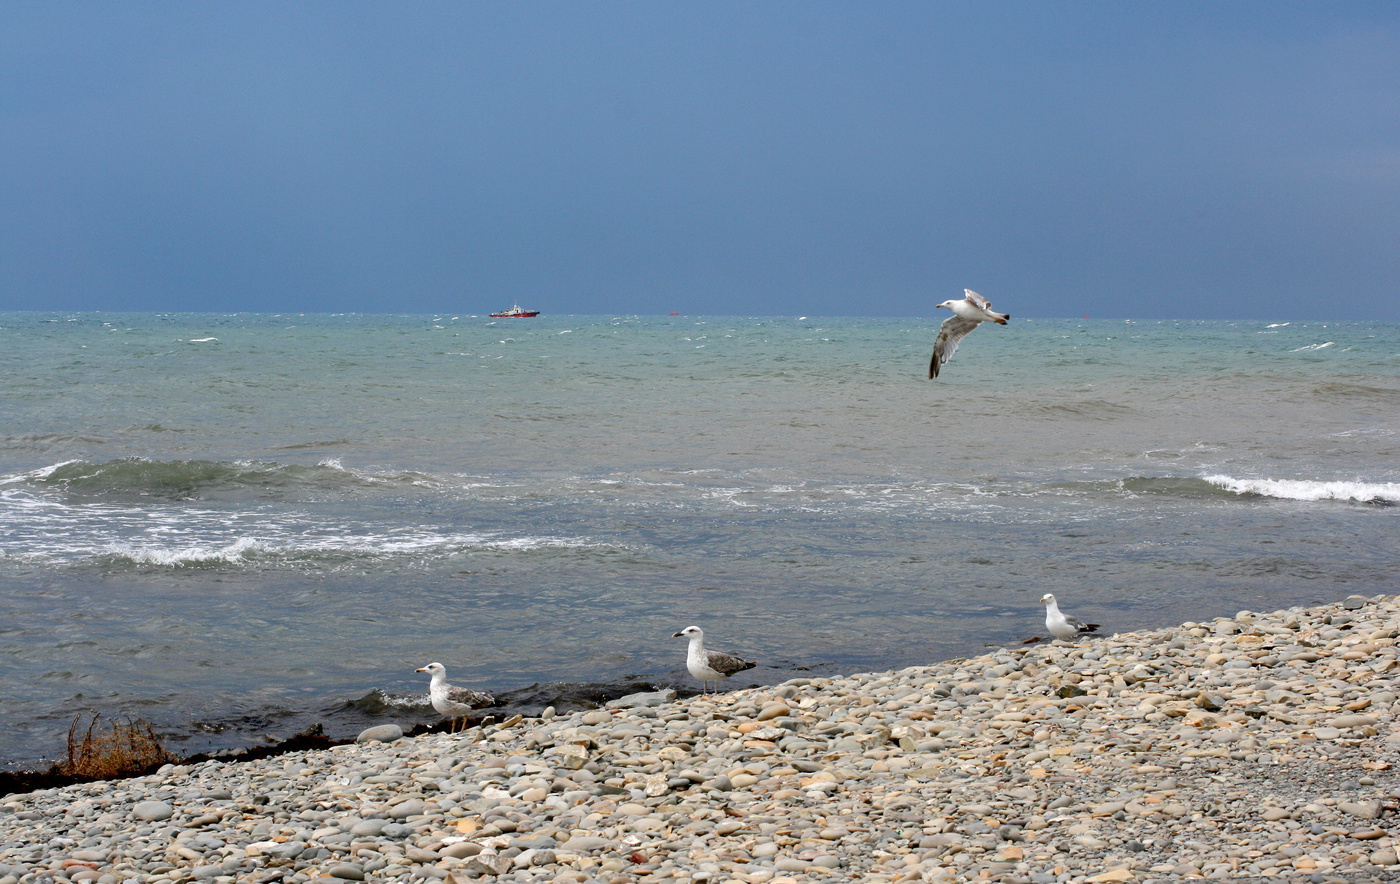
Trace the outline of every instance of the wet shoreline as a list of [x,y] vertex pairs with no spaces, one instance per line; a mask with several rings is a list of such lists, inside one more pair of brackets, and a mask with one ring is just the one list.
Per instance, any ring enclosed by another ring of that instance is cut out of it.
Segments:
[[[330,708],[340,711],[358,710],[358,720],[351,720],[343,714],[330,722],[309,712],[299,717],[315,719],[291,736],[281,736],[269,731],[219,748],[176,754],[177,764],[188,765],[209,761],[248,762],[290,753],[354,743],[357,735],[367,728],[388,723],[399,724],[407,737],[446,732],[454,728],[487,726],[517,716],[535,720],[549,708],[560,714],[595,709],[621,697],[642,692],[666,689],[683,698],[702,693],[691,685],[658,681],[631,680],[609,683],[563,683],[538,684],[496,694],[498,704],[478,710],[457,722],[446,721],[427,704],[384,703],[384,694],[378,690]],[[95,779],[60,772],[61,760],[50,763],[20,764],[0,771],[0,796],[91,782]],[[166,747],[198,737],[189,731],[179,736],[164,735]],[[162,765],[155,764],[150,769],[134,771],[123,779],[151,774]]]

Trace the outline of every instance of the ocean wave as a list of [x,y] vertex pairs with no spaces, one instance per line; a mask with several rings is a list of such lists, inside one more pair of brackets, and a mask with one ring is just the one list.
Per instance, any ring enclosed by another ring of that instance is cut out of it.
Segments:
[[1400,504],[1400,483],[1371,483],[1356,481],[1331,481],[1252,479],[1239,479],[1222,475],[1205,476],[1204,481],[1238,495],[1254,496],[1303,501],[1333,500],[1388,504]]
[[1335,346],[1335,342],[1330,341],[1324,343],[1307,345],[1297,348],[1289,352],[1300,352],[1321,350],[1330,347]]
[[326,460],[314,465],[251,461],[230,462],[198,460],[162,461],[133,457],[101,462],[70,460],[27,472],[0,477],[0,485],[29,485],[91,499],[115,499],[152,498],[175,501],[197,500],[227,494],[275,497],[299,493],[334,493],[390,487],[429,487],[443,484],[442,479],[414,471],[376,473],[346,468],[338,460]]
[[290,540],[249,537],[240,537],[228,543],[153,544],[127,540],[109,543],[104,549],[91,551],[80,559],[109,566],[122,564],[165,569],[203,568],[226,566],[252,566],[276,568],[332,567],[338,562],[454,555],[477,552],[515,552],[547,549],[562,550],[607,548],[612,546],[584,538],[425,533],[413,536],[369,535]]
[[76,502],[34,487],[0,487],[0,558],[15,563],[82,567],[195,568],[312,569],[379,561],[375,567],[398,567],[397,563],[475,554],[510,554],[540,550],[600,550],[606,553],[626,548],[589,537],[500,530],[486,531],[422,525],[405,526],[373,520],[323,520],[310,511],[284,510],[277,504],[191,505],[185,502],[149,501],[122,504],[106,500]]
[[30,434],[0,437],[0,448],[15,450],[24,450],[45,451],[55,447],[70,445],[97,445],[106,444],[108,440],[97,436],[78,434],[55,434]]

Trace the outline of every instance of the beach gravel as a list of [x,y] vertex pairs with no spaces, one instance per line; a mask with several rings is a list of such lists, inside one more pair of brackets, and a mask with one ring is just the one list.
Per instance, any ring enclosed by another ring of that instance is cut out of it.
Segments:
[[1352,598],[1334,605],[1225,618],[1150,632],[998,650],[979,657],[889,672],[807,679],[682,701],[654,695],[588,712],[511,721],[455,734],[358,743],[255,761],[168,766],[151,776],[7,796],[0,800],[0,884],[51,882],[459,882],[839,882],[1131,882],[1190,878],[1391,881],[1399,869],[1400,729],[1393,710],[1400,691],[1400,606],[1392,597]]

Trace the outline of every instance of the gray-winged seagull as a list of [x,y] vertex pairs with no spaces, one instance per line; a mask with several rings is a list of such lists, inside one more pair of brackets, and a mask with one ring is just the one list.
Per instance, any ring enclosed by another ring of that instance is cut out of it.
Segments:
[[439,662],[433,662],[415,671],[430,673],[431,677],[429,693],[431,704],[436,711],[450,719],[456,720],[464,717],[475,708],[494,705],[496,701],[492,695],[485,692],[449,685],[446,680],[445,669]]
[[1064,640],[1071,639],[1083,633],[1091,633],[1099,629],[1099,624],[1086,623],[1072,616],[1066,615],[1059,610],[1055,596],[1049,593],[1042,595],[1041,601],[1046,605],[1046,627],[1056,638]]
[[1011,315],[993,312],[990,302],[972,290],[965,288],[965,299],[945,301],[935,306],[950,308],[954,314],[941,324],[929,367],[929,379],[938,376],[941,366],[951,359],[961,340],[984,321],[991,321],[1004,326]]
[[673,637],[688,637],[687,668],[692,676],[702,681],[707,695],[709,682],[717,682],[739,672],[753,668],[756,664],[728,654],[707,650],[703,645],[703,631],[700,627],[693,625],[673,634]]

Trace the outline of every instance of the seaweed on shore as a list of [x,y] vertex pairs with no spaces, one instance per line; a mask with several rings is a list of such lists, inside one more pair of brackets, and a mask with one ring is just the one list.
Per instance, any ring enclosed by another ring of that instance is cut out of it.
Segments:
[[180,764],[194,764],[212,760],[240,762],[254,761],[294,752],[326,749],[334,746],[353,742],[353,739],[334,739],[325,735],[323,725],[319,722],[310,725],[302,731],[291,737],[272,744],[210,754],[200,753],[181,759]]
[[85,730],[80,729],[81,715],[75,717],[70,727],[67,742],[67,758],[44,771],[0,771],[0,796],[59,787],[79,783],[146,775],[177,759],[166,750],[150,724],[139,718],[110,722],[107,730],[99,728],[100,714],[93,714]]
[[150,724],[139,718],[128,718],[123,722],[111,721],[107,730],[99,728],[100,713],[94,713],[85,731],[80,730],[81,715],[75,717],[70,727],[67,740],[67,760],[57,766],[61,773],[92,780],[101,780],[135,776],[176,760],[175,756],[166,750]]
[[[98,777],[96,764],[74,764],[75,759],[85,758],[108,738],[96,731],[97,718],[95,714],[86,733],[80,733],[76,717],[69,734],[69,759],[40,771],[0,771],[0,797],[104,779],[144,776],[157,772],[164,764],[196,764],[213,760],[224,762],[249,762],[295,752],[325,749],[354,742],[354,737],[338,738],[327,736],[321,723],[313,723],[292,737],[271,744],[177,757],[163,749],[149,724],[139,719],[128,719],[125,728],[113,727],[130,738],[130,759],[144,758],[147,764],[131,763],[125,771]],[[538,684],[499,695],[501,702],[495,707],[478,710],[460,720],[416,724],[404,733],[411,737],[491,724],[518,714],[533,718],[547,705],[566,710],[598,708],[613,700],[628,694],[658,689],[658,683],[643,680],[640,676],[628,676],[616,683],[558,683]],[[688,684],[669,684],[682,698],[700,693]],[[137,749],[152,740],[158,748],[150,755],[142,755]],[[376,692],[350,705],[367,702]]]
[[[160,748],[161,757],[157,760],[153,753],[141,757],[129,752],[130,758],[145,757],[148,762],[143,766],[130,766],[119,772],[104,776],[94,774],[103,768],[91,758],[104,739],[104,735],[93,733],[98,715],[94,717],[87,733],[79,737],[76,718],[70,730],[68,759],[43,771],[0,771],[0,796],[24,793],[99,780],[142,776],[154,773],[168,763],[193,764],[216,759],[222,761],[253,761],[293,752],[329,748],[352,740],[335,740],[325,735],[321,723],[316,723],[290,738],[272,744],[212,755],[200,753],[180,759]],[[140,720],[140,727],[131,722],[123,734],[137,733],[137,746],[142,746],[146,738],[158,740],[148,724]]]

